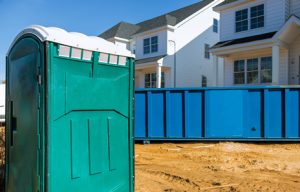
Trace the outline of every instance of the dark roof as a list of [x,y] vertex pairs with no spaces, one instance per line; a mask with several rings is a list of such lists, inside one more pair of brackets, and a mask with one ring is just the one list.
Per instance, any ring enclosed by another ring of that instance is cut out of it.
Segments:
[[101,37],[105,39],[109,39],[113,37],[118,37],[128,39],[133,35],[139,33],[157,28],[168,25],[174,26],[193,14],[200,10],[206,6],[214,1],[215,0],[203,0],[201,1],[193,4],[182,8],[151,19],[141,22],[137,24],[132,24],[124,22],[122,22],[114,26],[103,33],[99,35]]
[[219,7],[225,5],[238,1],[239,0],[226,0],[216,6],[214,7]]
[[242,38],[230,40],[219,42],[212,47],[210,48],[212,49],[224,47],[239,44],[246,43],[254,41],[263,40],[271,38],[277,33],[275,32],[269,32],[271,33],[267,33],[253,36]]
[[117,37],[127,39],[129,39],[131,36],[132,35],[137,32],[137,31],[140,27],[136,25],[124,22],[121,22],[111,28],[100,35],[98,36],[105,39],[109,39],[113,37]]
[[166,56],[167,55],[162,55],[160,56],[159,56],[148,58],[137,60],[136,59],[135,64],[141,64],[145,63],[154,62]]

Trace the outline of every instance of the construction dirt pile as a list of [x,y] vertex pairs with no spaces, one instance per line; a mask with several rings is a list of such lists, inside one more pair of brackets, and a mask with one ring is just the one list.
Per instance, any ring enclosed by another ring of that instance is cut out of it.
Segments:
[[153,144],[147,145],[137,144],[135,148],[136,172],[136,192],[176,192],[217,191],[231,192],[238,191],[244,192],[251,191],[259,191],[263,192],[270,191],[278,191],[295,192],[300,191],[300,144],[256,144],[234,143],[208,143],[186,144],[181,143],[171,144]]

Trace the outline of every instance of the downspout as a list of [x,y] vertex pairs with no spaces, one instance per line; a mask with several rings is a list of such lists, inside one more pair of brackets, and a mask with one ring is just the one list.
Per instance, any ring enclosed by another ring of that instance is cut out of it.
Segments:
[[177,53],[176,46],[176,42],[173,40],[169,40],[170,43],[171,41],[174,45],[174,75],[173,73],[174,79],[174,83],[173,81],[174,85],[174,88],[176,88],[176,71],[177,59],[176,55]]

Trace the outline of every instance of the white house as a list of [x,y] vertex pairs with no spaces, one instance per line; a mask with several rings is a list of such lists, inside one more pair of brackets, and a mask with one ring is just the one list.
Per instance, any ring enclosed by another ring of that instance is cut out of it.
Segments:
[[[300,0],[226,0],[213,8],[216,12],[220,13],[220,41],[211,48],[214,59],[214,72],[216,79],[216,85],[221,86],[244,85],[299,85],[300,81],[300,69],[299,65],[300,61]],[[219,62],[219,58],[223,58],[225,62]]]
[[204,0],[191,5],[137,24],[133,24],[122,22],[114,26],[99,36],[121,46],[126,47],[136,54],[135,71],[135,83],[137,88],[145,88],[154,87],[158,88],[165,87],[191,87],[210,86],[216,84],[213,74],[213,60],[209,50],[210,47],[219,41],[219,14],[212,9],[224,0]]

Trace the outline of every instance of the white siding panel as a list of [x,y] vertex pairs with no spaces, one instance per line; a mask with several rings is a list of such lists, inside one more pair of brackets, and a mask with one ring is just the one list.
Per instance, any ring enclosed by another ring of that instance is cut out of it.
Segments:
[[289,62],[289,84],[299,84],[299,67],[300,59],[299,61],[300,53],[300,37],[298,37],[294,42],[294,43],[290,45]]
[[288,56],[288,50],[286,49],[281,49],[280,52],[280,59],[279,76],[279,83],[282,85],[288,85],[288,59],[289,61]]
[[[236,7],[232,9],[225,10],[221,12],[221,41],[233,39],[246,37],[269,32],[278,31],[280,28],[284,23],[286,19],[286,0],[257,0],[257,1]],[[235,30],[235,12],[242,9],[251,7],[253,6],[262,4],[263,2],[265,5],[265,27],[257,29],[250,30],[236,33]],[[293,0],[298,2],[300,0]]]
[[225,59],[224,60],[224,86],[232,86],[234,84],[233,81],[233,73],[234,69],[233,68],[233,64],[234,60],[227,58]]
[[208,86],[212,86],[212,81],[215,77],[212,72],[213,61],[212,60],[212,55],[210,55],[210,59],[206,59],[204,56],[204,45],[207,44],[211,46],[215,45],[219,40],[219,33],[214,33],[212,27],[214,18],[219,20],[219,14],[211,9],[223,0],[216,0],[215,2],[205,9],[202,10],[198,15],[194,15],[194,17],[190,18],[187,22],[183,23],[175,29],[174,33],[168,32],[168,56],[164,58],[163,66],[168,66],[171,68],[170,73],[171,73],[170,77],[172,77],[174,65],[174,40],[176,43],[176,87],[200,87],[202,83],[202,75],[206,76],[208,81]]

